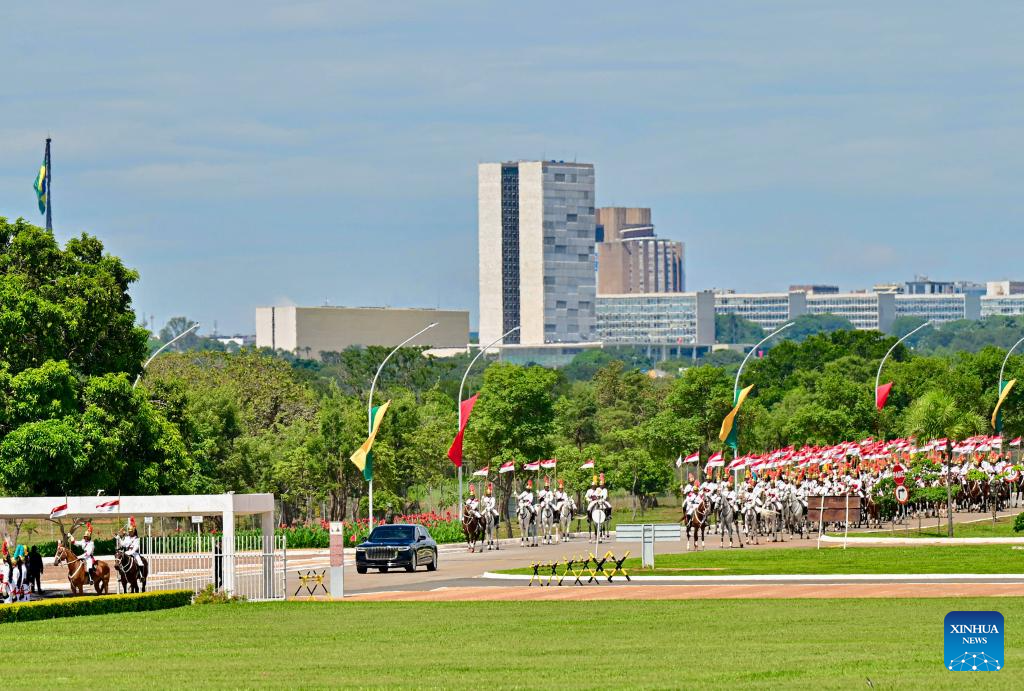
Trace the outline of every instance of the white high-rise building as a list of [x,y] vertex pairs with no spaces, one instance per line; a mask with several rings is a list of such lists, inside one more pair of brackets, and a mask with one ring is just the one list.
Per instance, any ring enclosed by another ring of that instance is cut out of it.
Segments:
[[486,345],[517,325],[522,329],[505,341],[509,344],[536,345],[551,343],[578,343],[590,341],[594,336],[596,287],[595,250],[594,165],[556,161],[521,161],[478,165],[478,213],[480,304],[479,342]]

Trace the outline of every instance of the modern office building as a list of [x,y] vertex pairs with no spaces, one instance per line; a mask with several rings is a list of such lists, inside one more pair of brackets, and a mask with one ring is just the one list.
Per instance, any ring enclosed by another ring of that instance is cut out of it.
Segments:
[[598,339],[605,345],[628,345],[661,347],[712,345],[715,341],[715,296],[712,292],[705,291],[694,293],[629,293],[613,295],[598,295],[596,304],[597,328]]
[[830,314],[847,319],[857,330],[877,330],[885,332],[889,331],[896,316],[895,294],[889,293],[844,293],[832,295],[807,295],[807,314],[817,315]]
[[427,331],[408,345],[413,346],[429,346],[433,348],[467,348],[470,313],[460,310],[409,309],[361,307],[316,307],[272,306],[256,308],[256,347],[284,351],[310,359],[321,359],[321,353],[342,351],[351,346],[395,346],[432,322],[437,322],[437,326]]
[[807,293],[800,291],[788,293],[743,293],[719,292],[714,295],[716,314],[732,314],[755,323],[769,331],[774,330],[788,321],[806,312]]
[[522,330],[506,339],[508,344],[537,345],[552,343],[579,343],[592,341],[595,323],[595,181],[593,164],[556,161],[521,161],[478,165],[478,210],[480,309],[479,337],[482,344],[490,343],[517,325]]
[[936,324],[965,319],[978,319],[981,315],[981,298],[976,295],[962,293],[958,294],[931,294],[895,294],[896,317],[917,317],[928,320]]
[[811,294],[839,294],[839,287],[835,285],[813,284],[802,284],[800,285],[790,285],[789,292],[801,292]]
[[992,296],[1006,296],[1024,294],[1024,281],[1000,280],[1002,281],[991,281],[987,282],[986,291],[985,295]]
[[596,209],[597,256],[598,260],[597,294],[651,293],[680,292],[685,291],[684,257],[683,243],[656,237],[650,208],[605,207]]
[[1024,315],[1024,293],[1015,293],[1017,294],[995,295],[988,295],[980,298],[980,314],[981,318],[992,316],[1019,316]]
[[948,294],[954,294],[954,283],[950,281],[934,281],[925,276],[915,276],[914,280],[905,282],[904,294],[917,295]]

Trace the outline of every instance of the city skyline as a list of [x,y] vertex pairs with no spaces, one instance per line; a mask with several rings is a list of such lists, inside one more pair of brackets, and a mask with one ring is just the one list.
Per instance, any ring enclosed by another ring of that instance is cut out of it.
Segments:
[[[54,226],[61,242],[84,229],[143,276],[132,292],[139,315],[187,316],[225,333],[252,333],[256,305],[381,305],[468,309],[478,325],[475,172],[479,161],[525,159],[585,160],[596,164],[596,206],[650,206],[661,235],[687,244],[687,288],[765,292],[794,283],[835,283],[848,290],[925,273],[938,280],[1015,278],[1012,258],[1024,249],[1018,228],[1022,210],[1013,182],[1022,172],[1020,53],[1014,49],[1022,9],[1016,3],[990,3],[983,14],[962,6],[925,3],[828,8],[809,3],[759,9],[745,4],[663,8],[655,18],[606,2],[543,7],[548,25],[570,30],[542,31],[524,9],[451,5],[393,7],[252,3],[244,18],[225,8],[185,2],[172,9],[125,5],[113,24],[85,7],[67,7],[57,14],[32,6],[5,8],[5,119],[0,131],[0,214],[41,224],[31,187],[47,134],[53,137]],[[35,35],[43,25],[62,50],[39,53]]]

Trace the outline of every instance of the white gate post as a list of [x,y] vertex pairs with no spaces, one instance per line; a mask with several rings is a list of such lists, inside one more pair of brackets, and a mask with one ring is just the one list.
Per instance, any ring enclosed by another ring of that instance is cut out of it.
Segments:
[[[260,513],[261,523],[262,563],[263,597],[271,599],[276,596],[275,579],[275,571],[276,541],[274,535],[275,528],[273,511]],[[285,581],[282,587],[282,593],[287,591],[287,577],[286,572],[283,577]]]
[[235,560],[235,521],[233,493],[226,493],[225,498],[225,504],[223,512],[223,532],[222,541],[223,577],[224,591],[234,594],[235,588],[236,565]]

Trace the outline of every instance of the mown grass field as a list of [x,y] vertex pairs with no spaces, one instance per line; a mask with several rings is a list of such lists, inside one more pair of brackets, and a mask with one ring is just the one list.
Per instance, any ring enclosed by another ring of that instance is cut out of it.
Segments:
[[[945,521],[938,527],[935,518],[922,520],[920,531],[916,519],[911,519],[908,524],[898,525],[894,531],[887,526],[882,530],[849,532],[849,536],[868,537],[947,537],[947,527]],[[1014,533],[1013,528],[1014,517],[1004,517],[997,519],[995,524],[989,519],[967,523],[954,523],[954,537],[972,538],[977,537],[1017,537],[1024,538],[1024,533]],[[841,537],[843,533],[829,533],[836,536]]]
[[[4,682],[6,688],[123,688],[339,688],[682,688],[783,689],[867,688],[869,678],[874,688],[1019,688],[1024,674],[1024,598],[1005,599],[819,600],[708,600],[645,602],[281,603],[204,606],[130,615],[113,615],[2,625],[6,656],[17,663]],[[943,669],[943,616],[953,609],[998,609],[1005,617],[1007,661],[1003,671],[965,676]]]
[[[655,569],[640,569],[640,559],[631,558],[624,563],[632,575],[737,575],[792,574],[816,575],[827,574],[889,574],[970,573],[975,574],[1024,573],[1024,550],[1014,550],[1011,546],[989,545],[982,546],[852,547],[844,550],[840,547],[816,548],[811,540],[810,547],[770,549],[736,549],[656,555]],[[532,573],[532,569],[527,566],[502,573]]]

